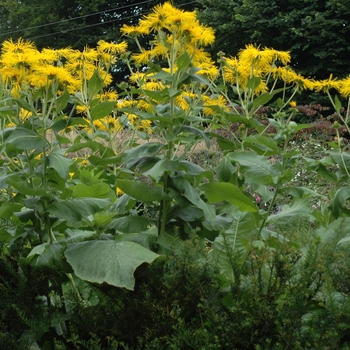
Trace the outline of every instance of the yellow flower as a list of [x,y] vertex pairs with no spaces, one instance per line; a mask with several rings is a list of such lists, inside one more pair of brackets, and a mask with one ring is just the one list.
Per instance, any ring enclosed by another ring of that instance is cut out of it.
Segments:
[[136,36],[149,34],[149,30],[147,28],[143,28],[138,26],[132,26],[126,25],[124,24],[120,30],[123,35],[136,37]]
[[346,77],[348,78],[343,79],[340,81],[339,82],[338,90],[341,94],[343,97],[348,98],[350,95],[350,77]]
[[106,52],[111,54],[124,53],[127,49],[127,44],[126,42],[118,43],[109,43],[103,40],[99,40],[97,44],[97,51],[99,51]]
[[123,195],[125,193],[118,187],[116,187],[116,195],[119,196]]
[[75,174],[74,172],[69,172],[69,176],[71,180]]
[[296,107],[297,103],[295,101],[291,101],[290,104],[291,107],[294,108]]
[[341,88],[341,84],[339,80],[338,82],[337,79],[333,79],[333,75],[331,74],[329,78],[329,79],[317,81],[313,81],[313,89],[318,92],[323,91],[327,92],[328,91],[333,88],[336,89],[337,89]]

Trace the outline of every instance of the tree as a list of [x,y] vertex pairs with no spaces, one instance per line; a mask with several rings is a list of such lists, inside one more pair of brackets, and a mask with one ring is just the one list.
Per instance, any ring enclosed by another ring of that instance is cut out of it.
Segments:
[[350,61],[349,57],[350,43],[348,39],[350,35],[350,0],[323,0],[319,1],[309,0],[302,1],[296,0],[277,1],[271,0],[223,0],[219,2],[215,0],[197,0],[204,8],[199,15],[200,19],[216,30],[217,41],[212,48],[213,53],[222,50],[228,55],[236,55],[248,42],[263,46],[272,47],[278,50],[291,51],[293,68],[305,76],[320,79],[327,79],[332,72],[334,76],[343,77],[350,73]]
[[[98,40],[112,41],[120,38],[119,28],[125,23],[130,24],[136,23],[142,16],[150,11],[152,7],[164,1],[158,0],[49,0],[44,1],[40,0],[0,0],[0,42],[11,38],[15,40],[20,37],[34,41],[39,49],[46,47],[59,48],[70,46],[75,49],[82,49],[86,46],[95,47]],[[173,3],[178,6],[189,2],[185,0],[177,0]],[[193,11],[195,1],[184,7]]]

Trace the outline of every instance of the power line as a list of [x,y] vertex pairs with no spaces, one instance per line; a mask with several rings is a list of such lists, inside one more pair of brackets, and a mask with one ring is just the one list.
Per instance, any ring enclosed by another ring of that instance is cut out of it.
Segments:
[[[115,19],[98,23],[87,25],[80,27],[63,30],[59,32],[45,34],[38,36],[26,38],[26,40],[31,40],[54,35],[65,34],[68,32],[84,29],[96,26],[102,26],[102,25],[118,21],[120,21],[120,18],[115,18]],[[148,12],[141,13],[139,14],[126,17],[123,17],[123,22],[125,19],[129,19],[142,16],[147,14],[151,12],[152,11],[146,11]],[[197,3],[197,1],[192,1],[190,2],[178,5],[178,7],[184,6],[192,4]],[[144,3],[149,2],[151,1],[147,1]]]
[[121,10],[134,6],[142,5],[153,1],[155,0],[146,0],[148,1],[144,1],[137,4],[133,4],[122,6],[115,8],[98,12],[92,13],[86,15],[65,19],[59,21],[53,22],[52,22],[36,26],[26,28],[8,32],[0,34],[2,36],[13,34],[26,31],[27,30],[36,29],[62,23],[72,21],[78,19],[86,18],[92,16],[106,13],[118,10]]

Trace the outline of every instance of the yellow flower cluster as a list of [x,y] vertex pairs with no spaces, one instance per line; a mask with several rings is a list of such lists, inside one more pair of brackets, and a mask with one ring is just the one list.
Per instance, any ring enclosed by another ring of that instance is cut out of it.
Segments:
[[123,35],[130,36],[136,39],[141,35],[152,35],[157,34],[157,40],[153,41],[150,49],[143,48],[139,45],[141,52],[133,55],[132,58],[137,65],[148,64],[155,60],[169,60],[171,55],[170,50],[176,53],[177,58],[186,51],[191,56],[193,65],[198,67],[202,70],[198,73],[211,77],[215,77],[218,73],[218,70],[207,52],[204,51],[202,47],[212,44],[215,40],[214,32],[212,28],[201,25],[198,20],[195,12],[184,11],[174,7],[168,2],[155,6],[152,12],[142,18],[137,26],[131,26],[125,25],[120,29]]
[[124,53],[128,45],[124,42],[118,44],[108,43],[102,40],[98,42],[96,49],[86,48],[82,51],[67,48],[59,50],[48,49],[38,50],[32,42],[20,39],[16,42],[9,40],[4,42],[2,46],[0,58],[0,82],[5,89],[10,92],[13,97],[20,97],[20,91],[26,91],[29,89],[38,89],[45,88],[55,83],[61,88],[66,87],[69,93],[73,94],[81,89],[84,80],[89,80],[97,68],[106,86],[113,80],[108,70],[109,66],[114,63],[117,58],[117,54]]

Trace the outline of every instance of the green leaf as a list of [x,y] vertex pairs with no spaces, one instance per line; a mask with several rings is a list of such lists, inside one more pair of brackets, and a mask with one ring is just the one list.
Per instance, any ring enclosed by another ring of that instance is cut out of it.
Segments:
[[201,185],[201,189],[206,193],[209,203],[216,203],[226,201],[238,207],[240,211],[245,212],[256,212],[257,210],[255,202],[250,198],[245,195],[238,187],[230,183],[224,182],[217,182],[215,183],[209,183]]
[[350,210],[344,206],[346,202],[350,197],[350,186],[346,186],[341,188],[336,192],[336,193],[331,202],[330,207],[331,211],[333,215],[336,219],[343,214],[349,215],[350,214]]
[[118,232],[119,233],[138,233],[147,230],[150,223],[148,218],[141,216],[126,216],[124,217],[116,218],[112,220],[108,227],[108,230],[112,229]]
[[56,149],[47,157],[48,159],[48,167],[55,169],[57,172],[63,179],[67,179],[69,176],[69,170],[70,166],[75,162],[73,160],[69,158],[64,156],[65,150],[60,150]]
[[27,259],[30,263],[33,266],[46,267],[51,266],[49,267],[56,266],[62,262],[62,253],[64,249],[64,246],[57,242],[54,243],[45,243],[37,246],[33,248],[31,252],[28,254]]
[[149,202],[160,201],[164,198],[163,189],[160,187],[152,187],[144,182],[136,180],[116,179],[116,186],[122,190],[125,193],[134,198],[143,202]]
[[40,136],[34,131],[29,129],[18,127],[12,132],[4,144],[11,144],[15,147],[19,149],[26,150],[34,150],[45,147],[48,143],[46,139]]
[[227,156],[223,156],[221,160],[217,167],[216,166],[215,171],[218,176],[220,181],[227,182],[228,182],[231,180],[232,176],[236,171],[235,167],[233,166],[231,161],[229,160]]
[[20,193],[24,195],[37,196],[41,196],[45,197],[49,194],[41,188],[33,188],[32,184],[26,181],[23,181],[20,177],[16,176],[12,176],[12,177],[7,179],[6,182],[9,185],[15,188]]
[[144,173],[145,176],[149,176],[154,179],[157,183],[159,182],[161,177],[163,176],[164,172],[169,172],[172,177],[179,166],[179,162],[175,160],[176,161],[164,159],[159,161],[154,165],[154,166],[145,172]]
[[147,156],[152,156],[157,154],[163,147],[163,145],[157,142],[153,142],[151,143],[146,143],[130,149],[124,152],[122,163],[126,165],[137,160]]
[[266,104],[273,98],[274,94],[268,93],[264,93],[258,96],[259,97],[254,98],[252,106],[252,109],[255,110],[255,109],[260,107]]
[[270,156],[277,154],[280,154],[281,150],[280,149],[274,140],[270,137],[265,136],[261,135],[252,135],[243,139],[244,145],[250,148],[258,153],[259,155]]
[[252,90],[253,91],[257,88],[258,88],[261,83],[262,79],[263,78],[257,77],[252,77],[248,80],[247,87],[247,88]]
[[139,233],[123,234],[116,236],[116,240],[117,242],[126,241],[134,242],[139,244],[148,249],[151,249],[154,245],[157,239],[158,235],[158,231],[157,227],[153,226],[149,230]]
[[191,58],[189,54],[186,52],[185,52],[178,58],[177,62],[177,66],[179,70],[183,70],[187,68],[191,62]]
[[80,243],[68,244],[65,254],[68,262],[72,267],[76,275],[83,280],[95,283],[105,283],[118,287],[123,287],[130,290],[134,290],[135,280],[133,275],[137,267],[144,263],[150,263],[156,259],[159,255],[154,253],[138,244],[133,242],[97,241],[89,241]]
[[72,196],[76,198],[88,197],[93,198],[108,198],[112,201],[116,200],[116,195],[114,190],[107,184],[102,182],[99,182],[91,185],[81,184],[77,184],[77,185],[73,187]]
[[231,226],[223,232],[215,239],[213,249],[213,258],[219,268],[220,272],[225,279],[231,283],[239,278],[241,267],[245,260],[245,256],[249,250],[249,239],[256,229],[256,222],[253,213],[243,213],[237,210],[231,214]]
[[10,219],[14,212],[19,212],[22,208],[22,204],[14,202],[3,202],[0,207],[0,218],[6,219]]
[[48,210],[50,214],[68,222],[73,223],[80,225],[79,222],[84,218],[95,214],[95,213],[104,209],[111,204],[110,199],[88,198],[73,198],[75,199],[63,200],[59,200],[55,202],[50,205]]
[[112,113],[115,106],[115,102],[105,101],[106,102],[101,102],[91,109],[91,117],[94,121],[105,117],[111,114]]
[[335,163],[339,165],[342,169],[346,168],[349,169],[350,167],[350,154],[346,153],[347,152],[342,152],[335,150],[331,150],[327,152],[331,155],[331,156]]
[[186,198],[193,204],[202,210],[205,218],[209,225],[214,227],[216,218],[215,207],[204,202],[201,198],[201,193],[199,189],[192,186],[187,180],[182,177],[176,177],[172,179],[174,184],[181,194]]
[[335,108],[338,113],[340,113],[341,107],[341,103],[337,95],[335,95],[334,100]]
[[57,98],[56,103],[56,112],[57,114],[61,112],[67,105],[70,97],[70,95],[67,90],[68,89],[64,88],[63,93]]
[[305,217],[306,216],[310,218],[313,218],[312,214],[312,210],[308,197],[304,197],[306,198],[298,199],[294,202],[292,206],[287,205],[283,205],[280,212],[276,214],[271,215],[267,218],[266,223],[277,222],[280,224],[287,224],[291,219],[297,215],[303,216]]
[[178,134],[182,132],[189,132],[195,135],[196,136],[198,136],[205,141],[207,148],[210,148],[210,139],[208,135],[208,133],[204,132],[204,131],[194,127],[186,125],[183,125],[176,128],[175,127],[174,134]]
[[102,90],[104,82],[99,73],[96,69],[92,76],[88,82],[88,90],[90,99],[92,98]]
[[253,183],[267,185],[275,185],[276,178],[280,173],[265,157],[257,155],[256,153],[247,151],[249,152],[244,152],[232,153],[228,154],[229,159],[239,163],[245,170],[246,180],[250,181]]

